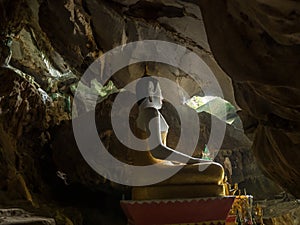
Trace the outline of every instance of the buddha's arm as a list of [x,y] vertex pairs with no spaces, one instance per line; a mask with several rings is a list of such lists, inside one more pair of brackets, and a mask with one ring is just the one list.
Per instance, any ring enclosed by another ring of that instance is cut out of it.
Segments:
[[172,149],[162,144],[161,144],[154,148],[155,149],[151,150],[151,154],[156,158],[160,159],[164,159],[168,158],[168,160],[173,161],[181,162],[186,163],[199,163],[210,162],[209,160],[205,160],[198,158],[192,157],[185,154]]
[[[160,127],[160,123],[159,114],[156,109],[150,108],[145,109],[145,110],[147,121],[149,125],[149,129],[147,129],[147,133],[151,136],[148,140],[154,143],[155,143],[155,148],[151,150],[151,154],[156,158],[160,159],[164,159],[168,158],[168,160],[186,163],[194,163],[211,162],[208,160],[204,160],[199,158],[195,158],[187,155],[183,153],[177,151],[164,145],[163,145],[161,137]],[[154,146],[152,145],[150,144],[150,146]]]

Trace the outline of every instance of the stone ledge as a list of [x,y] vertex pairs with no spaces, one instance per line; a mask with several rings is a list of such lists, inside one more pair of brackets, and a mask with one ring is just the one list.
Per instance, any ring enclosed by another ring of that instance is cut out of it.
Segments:
[[47,218],[43,217],[35,216],[27,212],[22,209],[16,208],[13,208],[9,209],[0,209],[0,224],[3,225],[51,225],[56,225],[55,220],[52,218]]

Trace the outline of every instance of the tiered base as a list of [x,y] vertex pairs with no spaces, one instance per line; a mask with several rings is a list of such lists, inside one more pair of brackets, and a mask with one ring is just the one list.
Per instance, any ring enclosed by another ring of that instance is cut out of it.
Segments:
[[229,212],[235,199],[235,196],[229,196],[227,197],[206,198],[184,199],[160,200],[138,201],[121,201],[121,205],[128,219],[129,225],[225,225]]

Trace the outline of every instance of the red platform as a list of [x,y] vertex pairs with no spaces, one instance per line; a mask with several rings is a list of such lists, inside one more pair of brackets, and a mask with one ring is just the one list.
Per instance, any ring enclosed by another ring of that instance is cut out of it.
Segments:
[[230,196],[226,197],[209,198],[187,199],[161,200],[139,201],[121,201],[121,205],[128,219],[129,225],[161,225],[186,224],[193,225],[191,224],[204,225],[225,225],[226,219],[235,199],[235,196]]

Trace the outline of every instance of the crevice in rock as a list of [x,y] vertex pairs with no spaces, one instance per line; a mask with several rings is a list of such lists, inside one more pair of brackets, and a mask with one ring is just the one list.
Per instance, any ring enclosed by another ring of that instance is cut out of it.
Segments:
[[130,6],[128,10],[124,14],[129,15],[135,17],[143,18],[147,20],[154,20],[160,17],[165,16],[170,17],[168,18],[177,17],[182,17],[184,16],[184,12],[183,8],[179,8],[172,6],[167,6],[161,3],[155,3],[144,1],[140,1],[135,4]]

